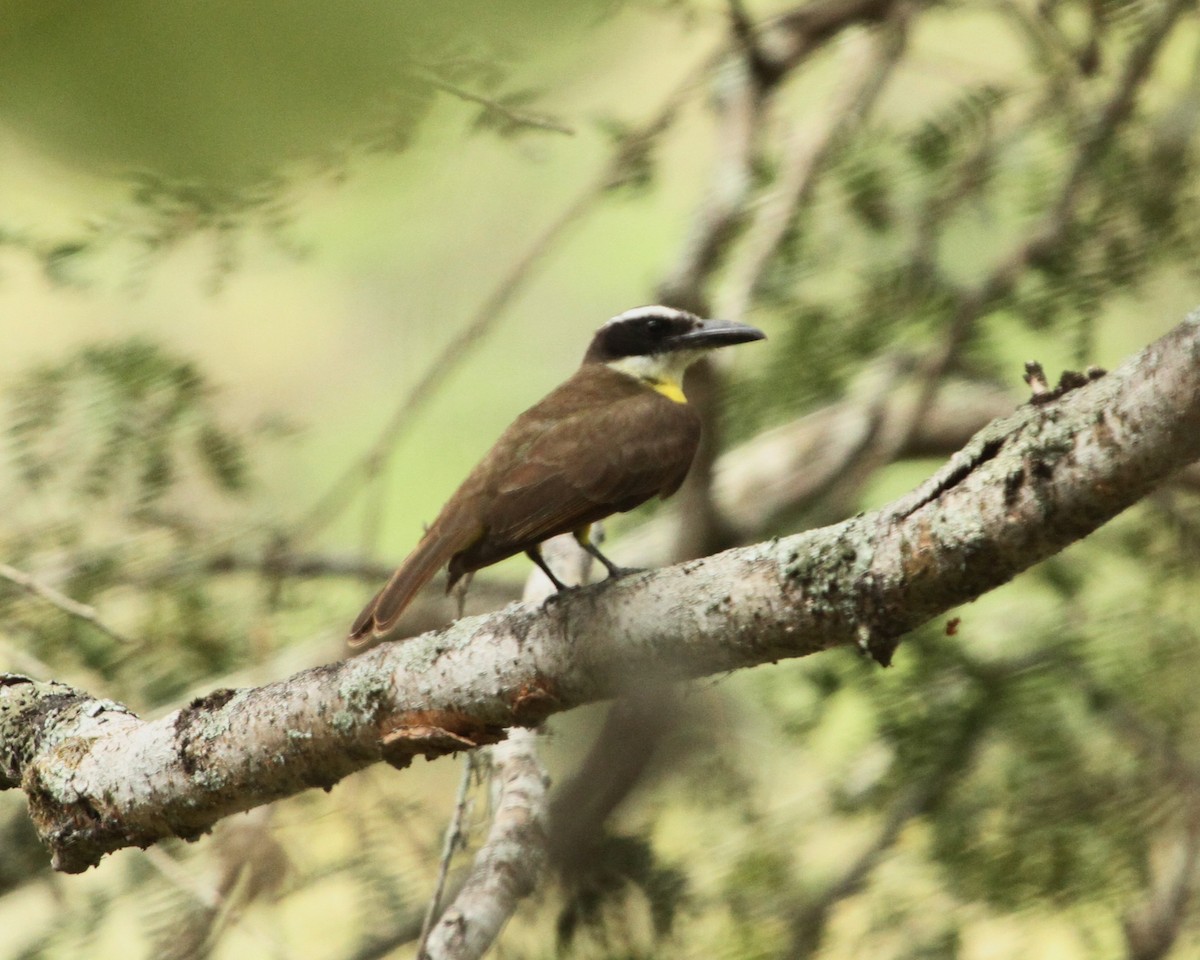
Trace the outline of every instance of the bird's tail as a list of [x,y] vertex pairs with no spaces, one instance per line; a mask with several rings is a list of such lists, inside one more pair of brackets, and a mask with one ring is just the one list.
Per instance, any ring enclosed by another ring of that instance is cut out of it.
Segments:
[[415,596],[463,545],[458,537],[441,535],[432,528],[413,551],[393,574],[387,583],[364,608],[352,625],[346,641],[350,647],[359,647],[371,640],[386,636]]

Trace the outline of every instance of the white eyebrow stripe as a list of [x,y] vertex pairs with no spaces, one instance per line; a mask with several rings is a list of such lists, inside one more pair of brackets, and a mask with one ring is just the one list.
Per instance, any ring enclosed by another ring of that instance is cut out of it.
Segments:
[[660,305],[647,305],[630,309],[613,317],[604,324],[606,327],[616,323],[656,316],[672,319],[691,319],[693,315],[685,311]]

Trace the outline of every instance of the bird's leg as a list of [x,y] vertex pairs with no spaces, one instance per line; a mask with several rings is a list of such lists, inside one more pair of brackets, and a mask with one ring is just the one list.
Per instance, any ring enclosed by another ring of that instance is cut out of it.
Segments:
[[559,592],[569,589],[553,572],[545,561],[541,554],[540,547],[536,545],[526,550],[526,555],[538,566]]
[[465,574],[459,582],[453,588],[457,609],[457,618],[460,619],[464,616],[467,594],[473,578],[474,572],[472,571]]
[[619,567],[607,558],[599,549],[591,538],[591,525],[574,531],[574,536],[580,547],[601,563],[606,569],[611,579],[639,571],[634,569]]
[[583,549],[602,564],[606,569],[610,577],[618,577],[627,571],[619,567],[607,558],[589,538],[580,538],[577,534],[576,538]]

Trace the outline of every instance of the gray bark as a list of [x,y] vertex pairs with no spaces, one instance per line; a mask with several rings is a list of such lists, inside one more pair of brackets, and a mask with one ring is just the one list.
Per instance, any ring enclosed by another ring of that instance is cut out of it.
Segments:
[[533,725],[555,712],[616,695],[633,679],[683,680],[857,643],[885,663],[903,633],[997,586],[1099,527],[1200,455],[1200,322],[1195,315],[1114,372],[1057,395],[1048,394],[987,426],[926,483],[894,504],[832,526],[573,591],[545,605],[519,605],[257,688],[214,692],[158,720],[144,722],[120,706],[59,684],[0,674],[0,788],[23,788],[35,826],[51,848],[56,869],[79,872],[115,848],[152,843],[165,836],[198,837],[222,817],[316,785],[328,788],[349,773],[382,759],[402,767],[418,754],[431,757],[503,739],[505,728]]

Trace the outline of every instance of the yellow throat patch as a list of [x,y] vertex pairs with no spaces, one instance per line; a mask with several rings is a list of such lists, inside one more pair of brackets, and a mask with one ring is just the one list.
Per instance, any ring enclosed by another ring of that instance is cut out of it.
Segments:
[[687,403],[687,399],[679,383],[673,380],[659,379],[646,379],[645,382],[653,389],[674,402],[682,404]]

